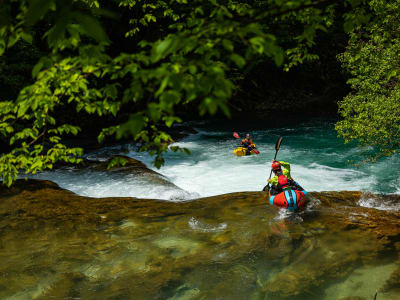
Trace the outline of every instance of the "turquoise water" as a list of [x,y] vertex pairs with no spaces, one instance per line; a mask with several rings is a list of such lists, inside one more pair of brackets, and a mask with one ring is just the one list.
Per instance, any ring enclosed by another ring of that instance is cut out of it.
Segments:
[[[284,127],[268,129],[260,128],[255,124],[249,128],[243,128],[229,124],[195,126],[199,133],[188,137],[175,145],[189,148],[192,156],[186,156],[181,153],[168,153],[166,160],[166,165],[158,171],[171,178],[173,182],[187,190],[199,193],[203,195],[213,195],[224,192],[251,190],[258,190],[264,186],[270,172],[270,165],[275,153],[275,144],[280,135],[284,138],[276,159],[291,162],[292,176],[309,191],[338,190],[360,190],[381,193],[399,193],[400,175],[400,156],[385,158],[374,164],[355,165],[363,160],[356,145],[345,145],[343,141],[337,137],[333,122],[320,122],[316,121],[303,123],[295,127]],[[239,144],[232,135],[233,131],[237,131],[243,136],[249,132],[261,154],[245,157],[234,157],[232,151]],[[131,152],[131,155],[141,158],[150,162],[146,157]]]
[[[174,145],[187,148],[191,151],[191,155],[169,152],[165,155],[166,163],[161,169],[157,170],[181,189],[177,190],[140,181],[125,175],[115,175],[84,171],[79,173],[62,171],[42,173],[39,177],[54,180],[62,186],[79,194],[93,197],[116,196],[130,196],[144,198],[156,198],[177,201],[232,192],[247,191],[258,191],[263,188],[270,173],[270,165],[275,153],[275,143],[280,135],[283,139],[277,158],[291,163],[292,175],[307,191],[324,191],[357,190],[379,193],[400,193],[400,159],[398,155],[383,159],[374,164],[363,164],[359,166],[354,165],[364,159],[359,154],[356,144],[345,145],[335,131],[333,122],[319,121],[309,121],[294,125],[269,128],[259,123],[241,125],[236,123],[223,121],[211,123],[190,123],[198,132],[185,138]],[[105,159],[114,154],[124,154],[140,160],[151,166],[152,158],[145,153],[137,153],[133,145],[121,145],[121,146],[105,148],[93,153],[89,153],[88,157],[94,159]],[[259,155],[237,157],[231,152],[240,143],[232,136],[235,130],[242,136],[249,132],[259,151]]]

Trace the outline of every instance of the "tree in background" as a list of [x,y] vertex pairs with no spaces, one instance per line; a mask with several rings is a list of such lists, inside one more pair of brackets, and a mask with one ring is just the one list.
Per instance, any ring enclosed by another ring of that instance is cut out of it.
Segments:
[[[279,0],[252,1],[214,0],[118,0],[112,1],[78,0],[2,0],[0,4],[0,55],[9,55],[16,43],[45,43],[46,55],[42,56],[32,69],[33,83],[23,88],[16,99],[0,102],[0,135],[10,143],[10,150],[3,153],[0,158],[0,170],[4,184],[11,185],[21,171],[31,173],[50,168],[58,161],[74,163],[81,161],[82,149],[66,147],[63,137],[68,134],[76,134],[81,130],[79,120],[70,123],[68,115],[76,113],[109,117],[115,121],[113,125],[99,129],[98,139],[101,143],[106,137],[129,138],[139,143],[142,151],[147,151],[155,156],[154,164],[158,167],[163,164],[163,155],[173,138],[161,129],[182,121],[174,111],[196,103],[200,115],[211,114],[221,111],[228,117],[230,114],[227,104],[236,85],[229,74],[241,72],[255,60],[272,60],[277,65],[287,69],[306,60],[316,58],[310,51],[318,31],[323,31],[332,24],[337,1],[322,0],[318,1],[304,0],[289,1]],[[363,15],[357,11],[361,1],[348,0],[343,3],[348,7],[346,26],[351,28],[363,21]],[[276,34],[278,28],[289,24],[295,28],[295,32],[283,37]],[[170,147],[172,151],[183,150],[176,147]]]
[[350,32],[350,40],[346,51],[338,57],[350,75],[349,83],[353,91],[339,103],[339,112],[343,119],[336,124],[336,128],[339,134],[348,142],[355,140],[358,141],[368,159],[373,161],[382,156],[389,156],[398,152],[400,145],[400,0],[373,0],[364,5],[364,10],[369,12],[370,21],[354,27]]

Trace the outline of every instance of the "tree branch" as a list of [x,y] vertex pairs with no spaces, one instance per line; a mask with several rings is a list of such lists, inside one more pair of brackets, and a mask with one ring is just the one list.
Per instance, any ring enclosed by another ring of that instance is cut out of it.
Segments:
[[38,137],[29,143],[28,146],[30,146],[36,142],[39,138],[45,134],[46,130],[44,131],[40,134],[39,133]]

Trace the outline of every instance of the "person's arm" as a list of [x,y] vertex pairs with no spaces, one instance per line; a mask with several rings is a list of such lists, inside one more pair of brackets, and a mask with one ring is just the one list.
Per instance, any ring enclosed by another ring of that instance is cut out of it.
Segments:
[[278,183],[278,176],[276,176],[272,177],[272,178],[268,180],[268,184],[269,183],[274,186],[276,186]]

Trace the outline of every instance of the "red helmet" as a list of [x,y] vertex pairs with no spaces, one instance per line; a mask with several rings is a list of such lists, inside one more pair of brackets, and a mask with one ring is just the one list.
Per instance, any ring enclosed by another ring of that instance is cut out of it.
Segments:
[[272,168],[274,171],[282,169],[281,168],[281,164],[277,161],[273,161],[272,166]]

